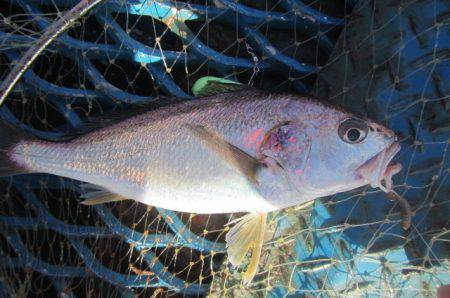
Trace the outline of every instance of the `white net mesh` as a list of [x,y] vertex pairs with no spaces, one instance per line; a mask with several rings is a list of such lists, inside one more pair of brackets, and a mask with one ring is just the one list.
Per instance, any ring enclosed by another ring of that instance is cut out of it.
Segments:
[[[231,267],[224,252],[225,224],[238,215],[196,215],[176,213],[129,201],[87,207],[79,204],[80,182],[47,175],[26,175],[2,178],[0,204],[1,245],[0,292],[3,296],[47,295],[111,297],[138,294],[145,296],[183,295],[278,296],[337,296],[370,294],[384,296],[433,295],[439,286],[449,283],[449,231],[450,197],[448,144],[449,136],[449,5],[444,1],[326,1],[240,1],[214,0],[208,1],[104,1],[48,46],[14,88],[0,112],[3,119],[43,139],[60,140],[89,118],[116,109],[126,109],[138,102],[155,102],[155,107],[164,104],[159,95],[192,98],[191,86],[199,78],[210,75],[231,79],[271,91],[287,91],[315,95],[376,119],[401,135],[402,150],[397,158],[405,169],[395,177],[395,189],[411,203],[414,214],[411,229],[403,232],[399,207],[381,192],[368,187],[316,201],[303,208],[293,208],[269,215],[270,231],[256,278],[249,288],[242,286],[240,272]],[[57,18],[78,3],[68,0],[0,0],[0,79],[4,80],[14,64]]]

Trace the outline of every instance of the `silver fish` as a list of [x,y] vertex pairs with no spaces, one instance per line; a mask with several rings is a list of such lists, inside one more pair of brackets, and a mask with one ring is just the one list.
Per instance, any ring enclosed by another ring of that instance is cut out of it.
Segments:
[[[266,213],[369,184],[388,192],[392,190],[392,176],[401,171],[401,164],[390,164],[400,147],[394,132],[368,119],[359,117],[329,104],[292,94],[273,94],[255,90],[242,90],[242,86],[223,81],[213,81],[220,91],[240,90],[176,104],[137,115],[66,142],[51,142],[29,139],[10,141],[6,149],[8,154],[0,160],[3,169],[9,164],[11,171],[48,173],[83,181],[96,186],[84,195],[86,205],[122,199],[132,199],[142,203],[177,211],[206,214],[244,212],[251,213],[237,221],[226,237],[230,262],[236,266],[241,264],[248,251],[253,250],[252,259],[243,280],[248,283],[255,275],[264,236]],[[2,138],[15,139],[4,130]]]

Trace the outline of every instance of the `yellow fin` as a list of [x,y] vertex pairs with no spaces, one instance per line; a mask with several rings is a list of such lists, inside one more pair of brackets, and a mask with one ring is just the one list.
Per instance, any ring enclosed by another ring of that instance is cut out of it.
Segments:
[[110,192],[97,186],[89,184],[84,184],[83,187],[87,191],[80,196],[80,197],[84,199],[86,199],[81,202],[81,204],[86,205],[95,205],[105,203],[118,201],[125,200],[126,198]]
[[263,245],[266,228],[266,222],[267,214],[250,213],[229,223],[231,224],[235,224],[226,235],[226,243],[228,258],[231,264],[236,267],[240,265],[251,248],[251,259],[246,271],[243,274],[243,281],[245,285],[250,284],[257,271]]

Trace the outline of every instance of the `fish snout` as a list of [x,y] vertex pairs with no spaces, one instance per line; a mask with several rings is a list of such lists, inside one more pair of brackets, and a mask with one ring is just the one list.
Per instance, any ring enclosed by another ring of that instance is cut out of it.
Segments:
[[371,130],[375,132],[385,139],[387,143],[393,143],[398,141],[398,138],[394,131],[379,124],[372,122],[374,123],[370,123],[370,126]]

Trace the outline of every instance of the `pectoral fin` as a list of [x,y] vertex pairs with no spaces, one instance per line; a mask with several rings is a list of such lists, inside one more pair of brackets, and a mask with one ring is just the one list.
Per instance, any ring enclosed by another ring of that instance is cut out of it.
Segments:
[[266,230],[266,222],[267,214],[250,213],[229,223],[234,225],[229,231],[226,236],[226,243],[228,258],[231,264],[236,267],[240,265],[249,251],[251,249],[251,258],[247,269],[243,274],[243,282],[247,285],[252,281],[257,271],[260,258]]
[[81,203],[81,204],[90,206],[91,205],[95,205],[104,203],[113,202],[119,201],[127,199],[123,197],[116,194],[110,192],[102,188],[88,184],[86,184],[82,187],[86,191],[79,197],[84,199]]
[[223,160],[244,174],[252,184],[258,184],[258,183],[255,177],[259,169],[264,167],[266,165],[225,140],[216,133],[200,125],[186,125],[191,133],[202,141],[205,146],[215,152]]

